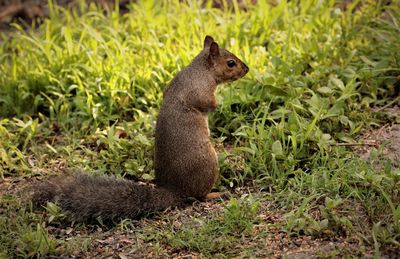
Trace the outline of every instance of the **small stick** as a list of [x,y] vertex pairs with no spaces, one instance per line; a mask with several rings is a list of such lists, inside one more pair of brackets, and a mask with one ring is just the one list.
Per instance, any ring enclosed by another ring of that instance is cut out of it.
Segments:
[[336,144],[331,144],[331,146],[378,146],[378,144],[374,143],[376,144],[368,143],[334,143]]

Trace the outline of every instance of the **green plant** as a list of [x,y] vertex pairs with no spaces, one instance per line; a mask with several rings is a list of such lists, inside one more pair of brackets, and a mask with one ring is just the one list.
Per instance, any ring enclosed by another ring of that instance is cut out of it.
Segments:
[[222,214],[211,215],[211,219],[205,220],[201,218],[195,218],[188,224],[184,225],[180,228],[176,229],[172,229],[167,232],[161,233],[158,239],[162,242],[170,245],[175,248],[184,248],[193,251],[197,251],[207,255],[223,253],[221,254],[229,254],[229,249],[239,245],[241,241],[247,236],[253,234],[253,227],[257,220],[257,214],[259,206],[258,202],[249,200],[247,196],[239,200],[232,198],[227,205]]
[[36,214],[32,213],[30,209],[22,205],[19,200],[11,196],[6,196],[0,198],[0,209],[5,212],[5,213],[0,216],[0,229],[1,233],[0,238],[1,242],[1,250],[4,256],[11,257],[17,256],[22,257],[43,256],[56,254],[57,240],[48,234],[47,230],[40,224],[41,220]]

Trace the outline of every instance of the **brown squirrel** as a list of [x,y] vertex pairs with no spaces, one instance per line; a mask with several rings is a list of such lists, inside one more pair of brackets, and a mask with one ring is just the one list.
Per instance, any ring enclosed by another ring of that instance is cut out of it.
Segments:
[[134,218],[182,204],[189,197],[204,199],[218,197],[218,193],[209,193],[218,177],[218,164],[217,155],[210,140],[207,113],[216,109],[217,105],[215,91],[218,84],[239,79],[250,70],[244,63],[231,53],[219,47],[212,37],[206,36],[204,42],[204,48],[189,65],[179,72],[172,80],[164,92],[164,100],[157,119],[155,137],[155,187],[141,184],[126,180],[102,176],[101,177],[78,173],[65,178],[59,177],[35,186],[32,198],[34,205],[41,205],[49,201],[56,201],[62,209],[66,211],[73,221],[89,221],[100,217],[104,221],[126,218]]

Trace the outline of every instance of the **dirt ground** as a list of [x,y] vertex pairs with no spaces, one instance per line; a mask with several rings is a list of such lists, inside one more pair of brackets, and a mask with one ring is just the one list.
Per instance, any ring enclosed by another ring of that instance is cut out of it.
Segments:
[[[24,25],[28,25],[33,23],[38,24],[45,18],[49,15],[48,6],[48,0],[0,0],[0,31],[6,31],[11,28],[11,24],[15,22]],[[113,9],[116,1],[114,0],[86,0],[86,2],[90,3],[92,2],[96,4],[100,5],[104,8],[108,8]],[[79,1],[75,0],[54,0],[53,2],[60,6],[66,7],[79,6]],[[119,0],[119,7],[121,12],[123,13],[128,11],[127,7],[130,2],[135,0]]]
[[[392,125],[388,124],[378,129],[372,130],[363,135],[361,139],[362,143],[367,145],[355,148],[360,157],[366,160],[370,159],[372,155],[378,151],[378,156],[385,158],[390,160],[392,164],[396,167],[400,167],[400,124],[394,124]],[[370,148],[375,146],[375,149]]]

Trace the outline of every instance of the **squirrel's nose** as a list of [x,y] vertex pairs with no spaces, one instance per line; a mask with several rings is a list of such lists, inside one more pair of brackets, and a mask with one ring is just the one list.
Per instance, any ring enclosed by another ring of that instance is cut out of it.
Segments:
[[243,64],[243,68],[245,71],[246,74],[249,70],[249,68],[246,64],[242,63]]

